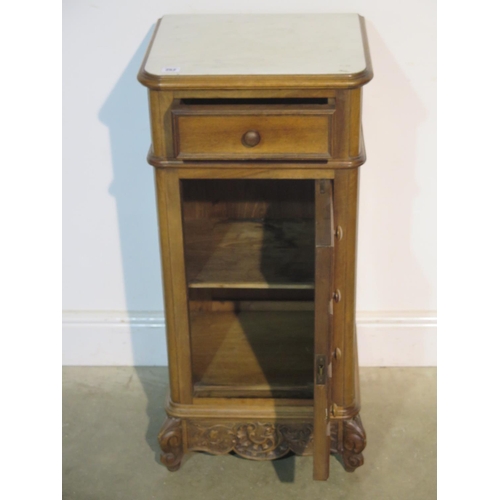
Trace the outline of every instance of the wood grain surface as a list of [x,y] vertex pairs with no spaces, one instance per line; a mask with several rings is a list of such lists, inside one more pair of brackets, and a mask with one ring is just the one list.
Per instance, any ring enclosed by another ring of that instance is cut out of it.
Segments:
[[312,219],[231,221],[206,219],[188,221],[184,223],[185,239],[186,270],[188,287],[213,288],[314,288],[314,225]]
[[191,333],[194,391],[199,396],[228,397],[286,397],[297,398],[312,397],[314,315],[313,311],[245,311],[241,312],[191,312]]

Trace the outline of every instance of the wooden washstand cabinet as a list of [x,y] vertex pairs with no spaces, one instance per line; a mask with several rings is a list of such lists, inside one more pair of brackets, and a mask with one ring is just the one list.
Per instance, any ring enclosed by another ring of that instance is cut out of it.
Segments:
[[163,462],[171,472],[179,469],[184,453],[197,450],[217,454],[234,453],[253,460],[273,460],[290,453],[313,456],[314,479],[328,479],[330,454],[339,454],[348,472],[362,464],[366,437],[359,415],[360,407],[355,319],[356,245],[359,167],[366,161],[361,124],[361,88],[373,77],[363,17],[354,14],[293,15],[168,15],[159,20],[137,79],[148,88],[152,138],[148,161],[155,169],[167,332],[170,390],[166,405],[167,418],[159,434]]

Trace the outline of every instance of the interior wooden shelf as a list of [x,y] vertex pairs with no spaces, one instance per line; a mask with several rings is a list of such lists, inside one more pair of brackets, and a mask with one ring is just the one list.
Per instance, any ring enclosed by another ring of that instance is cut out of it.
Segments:
[[231,220],[198,219],[184,221],[185,254],[188,286],[192,288],[271,288],[314,289],[314,223],[312,219],[289,219]]
[[191,323],[192,370],[195,396],[202,397],[236,397],[313,398],[314,334],[314,311],[245,311],[241,312],[191,312]]

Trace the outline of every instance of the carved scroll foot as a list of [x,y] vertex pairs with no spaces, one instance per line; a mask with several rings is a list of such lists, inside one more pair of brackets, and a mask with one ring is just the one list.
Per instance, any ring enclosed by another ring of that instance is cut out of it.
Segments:
[[361,466],[364,462],[362,452],[366,445],[366,434],[363,427],[360,416],[357,415],[351,419],[343,421],[343,445],[342,456],[345,470],[352,473],[356,468]]
[[172,472],[176,471],[180,468],[182,459],[184,453],[183,446],[182,432],[181,419],[175,418],[167,417],[158,435],[158,439],[162,452],[160,456],[162,463],[166,466],[168,470]]
[[364,461],[362,452],[366,445],[366,436],[359,414],[351,419],[343,420],[338,420],[331,425],[331,453],[337,455],[341,455],[344,467],[346,471],[351,472],[362,465]]

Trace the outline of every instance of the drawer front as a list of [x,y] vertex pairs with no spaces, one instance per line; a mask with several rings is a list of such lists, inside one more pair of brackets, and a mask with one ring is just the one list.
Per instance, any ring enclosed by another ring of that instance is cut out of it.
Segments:
[[172,111],[175,154],[177,158],[198,160],[225,159],[229,160],[246,159],[311,159],[326,160],[332,158],[332,124],[333,108],[321,109],[300,109],[260,110],[250,108],[236,111],[228,110],[206,110],[178,109]]

